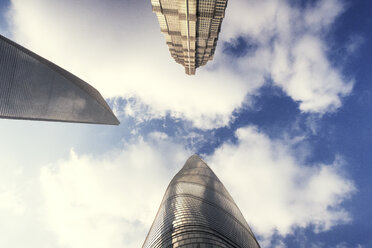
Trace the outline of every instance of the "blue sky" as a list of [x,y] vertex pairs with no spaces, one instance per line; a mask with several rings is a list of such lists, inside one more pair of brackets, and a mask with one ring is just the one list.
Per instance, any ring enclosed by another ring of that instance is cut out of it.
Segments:
[[75,124],[1,120],[0,165],[0,213],[1,247],[90,247],[139,247],[144,240],[169,181],[190,155],[199,153],[220,178],[232,195],[263,247],[306,247],[363,248],[372,247],[372,220],[370,206],[372,202],[371,163],[372,132],[370,111],[372,107],[371,67],[372,35],[372,3],[360,0],[352,1],[330,0],[305,1],[275,0],[268,1],[244,0],[229,1],[214,61],[199,69],[194,77],[184,75],[183,68],[172,61],[149,2],[144,0],[107,1],[89,0],[76,1],[32,0],[0,1],[0,32],[81,77],[99,90],[106,98],[120,119],[121,125],[117,127]]

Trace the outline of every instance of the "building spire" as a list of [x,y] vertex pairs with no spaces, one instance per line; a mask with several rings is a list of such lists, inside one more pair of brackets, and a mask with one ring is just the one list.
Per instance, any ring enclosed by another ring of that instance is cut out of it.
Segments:
[[161,31],[164,35],[171,54],[175,61],[185,67],[185,73],[189,75],[194,75],[196,68],[205,65],[208,61],[213,60],[213,56],[215,51],[222,21],[227,3],[227,0],[151,0],[153,12],[157,15]]

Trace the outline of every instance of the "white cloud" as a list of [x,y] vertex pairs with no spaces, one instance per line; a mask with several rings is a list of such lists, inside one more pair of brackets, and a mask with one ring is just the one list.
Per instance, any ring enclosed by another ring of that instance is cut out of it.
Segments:
[[[344,96],[351,92],[352,88],[352,83],[345,83],[338,72],[332,68],[325,56],[325,50],[321,41],[313,36],[304,36],[294,44],[294,48],[290,54],[283,54],[285,48],[279,44],[275,48],[275,53],[273,63],[273,79],[279,85],[296,101],[300,101],[300,110],[307,112],[322,112],[334,110],[341,106],[341,101],[340,96]],[[289,60],[291,55],[292,61]]]
[[[92,0],[73,1],[41,0],[12,0],[12,9],[9,13],[13,35],[16,40],[74,73],[95,86],[107,97],[121,96],[134,101],[118,112],[144,120],[169,114],[191,121],[199,128],[211,128],[225,125],[229,122],[232,112],[249,100],[246,96],[254,93],[270,77],[290,96],[300,103],[301,110],[321,113],[335,109],[341,105],[341,97],[351,92],[351,86],[332,65],[326,55],[327,47],[321,35],[340,13],[343,7],[339,0],[323,0],[303,11],[283,0],[262,1],[236,0],[229,2],[215,61],[197,71],[195,78],[184,75],[183,68],[172,61],[154,15],[147,0],[106,1]],[[76,127],[63,129],[46,128],[37,132],[19,126],[14,128],[27,142],[14,138],[12,132],[4,132],[3,153],[7,155],[9,143],[13,148],[11,152],[15,156],[22,150],[26,173],[14,174],[10,166],[0,174],[0,210],[3,223],[0,228],[7,238],[4,242],[20,248],[33,243],[37,247],[139,247],[143,241],[170,179],[185,161],[190,152],[162,133],[153,133],[144,139],[130,141],[122,148],[100,155],[79,154],[72,152],[70,157],[54,162],[56,157],[60,158],[75,143],[66,139],[85,140]],[[305,166],[296,157],[290,145],[283,141],[273,141],[253,128],[244,128],[237,131],[238,145],[226,143],[206,160],[221,178],[230,191],[249,222],[259,234],[269,237],[275,229],[282,235],[289,234],[294,226],[304,227],[312,224],[320,231],[350,220],[349,214],[338,205],[354,191],[352,183],[340,174],[342,159],[330,165]],[[256,52],[236,59],[222,54],[222,40],[229,41],[239,36],[248,37],[258,46]],[[203,139],[196,134],[190,134],[190,139]],[[49,165],[40,168],[37,164],[48,161]],[[8,212],[23,219],[9,218]],[[35,139],[47,145],[33,144]],[[24,239],[16,239],[21,232]],[[95,133],[104,136],[108,133]]]
[[230,71],[222,69],[211,73],[205,70],[198,71],[198,76],[192,77],[185,75],[183,67],[175,63],[171,58],[155,16],[152,12],[148,1],[99,1],[65,1],[62,5],[60,1],[32,0],[27,2],[14,0],[10,14],[12,18],[14,39],[81,77],[98,88],[105,97],[121,96],[126,98],[134,97],[151,108],[150,113],[155,117],[164,116],[168,111],[174,116],[192,120],[196,126],[203,128],[228,124],[230,113],[241,105],[247,92],[252,90],[252,86],[243,82]]
[[[167,185],[192,152],[162,132],[154,132],[143,138],[128,141],[120,148],[116,148],[103,154],[79,154],[72,151],[68,157],[42,165],[23,163],[22,167],[11,161],[4,161],[0,165],[2,172],[0,176],[0,215],[2,222],[0,229],[5,239],[0,239],[0,245],[11,244],[12,247],[23,247],[27,244],[36,247],[111,247],[139,247],[144,240],[159,206]],[[291,146],[303,141],[271,140],[252,126],[237,130],[238,144],[225,143],[210,156],[205,159],[228,189],[256,233],[264,237],[264,243],[270,243],[271,236],[275,230],[281,235],[291,234],[292,228],[314,226],[316,231],[328,230],[335,225],[350,221],[351,217],[340,205],[354,190],[353,183],[341,175],[342,160],[338,159],[332,164],[305,165],[294,154],[298,149]],[[41,147],[44,153],[49,149]],[[279,242],[276,246],[280,247],[284,244]],[[24,239],[16,239],[20,234]]]
[[25,209],[22,197],[20,193],[22,186],[18,185],[18,181],[23,175],[23,171],[22,167],[18,166],[10,166],[10,164],[14,164],[14,160],[7,157],[3,156],[0,165],[0,171],[3,173],[0,173],[0,217],[13,216],[23,216]]
[[[40,201],[40,194],[38,194],[38,180],[33,177],[25,171],[28,166],[34,166],[32,164],[25,162],[26,166],[17,165],[17,158],[13,158],[9,153],[5,154],[1,154],[0,172],[0,231],[2,234],[0,240],[0,247],[26,247],[33,243],[38,247],[48,247],[48,244],[52,244],[53,234],[44,229],[40,216],[40,209],[37,207]],[[44,246],[39,245],[44,243]]]
[[9,211],[11,214],[16,215],[22,215],[24,212],[24,208],[22,202],[20,198],[14,191],[10,190],[4,190],[0,191],[0,210],[3,211]]
[[[355,246],[352,246],[346,243],[347,242],[342,242],[334,246],[330,246],[324,243],[320,242],[308,244],[305,242],[304,241],[301,245],[301,247],[321,248],[355,248],[363,248],[365,247],[359,244]],[[310,245],[312,246],[309,246]]]
[[353,183],[341,175],[342,159],[338,158],[331,164],[305,165],[301,163],[302,159],[297,159],[290,144],[279,140],[270,140],[267,136],[260,132],[254,127],[240,128],[236,133],[238,140],[237,144],[226,143],[216,150],[207,160],[230,192],[250,224],[253,226],[255,232],[266,238],[271,236],[275,231],[284,236],[291,233],[294,227],[306,227],[313,224],[315,231],[329,230],[333,225],[350,222],[351,218],[347,212],[339,205],[355,191]]
[[313,112],[322,113],[335,110],[341,106],[341,97],[350,94],[354,82],[344,78],[338,69],[333,66],[327,56],[327,45],[324,39],[324,34],[331,25],[344,9],[342,2],[337,0],[327,1],[323,0],[317,1],[314,6],[309,6],[302,10],[295,6],[290,6],[286,0],[256,1],[237,0],[229,4],[223,29],[223,39],[229,41],[239,36],[246,37],[259,47],[253,56],[246,56],[236,62],[240,72],[258,70],[261,76],[268,75],[273,79],[273,83],[281,87],[294,101],[298,101],[300,109],[305,112]]
[[[14,0],[9,14],[13,35],[16,40],[81,77],[96,87],[107,97],[121,96],[125,98],[132,97],[145,106],[151,117],[160,117],[169,113],[173,116],[191,120],[198,128],[211,128],[227,125],[231,117],[231,113],[243,105],[247,95],[255,94],[256,89],[262,86],[268,76],[296,101],[299,101],[301,110],[313,112],[324,112],[340,107],[340,97],[351,92],[351,86],[329,62],[326,55],[326,46],[321,37],[322,31],[329,27],[344,7],[339,1],[321,1],[305,10],[301,10],[283,0],[259,1],[238,0],[229,2],[215,61],[209,63],[208,67],[200,68],[194,77],[185,75],[182,67],[174,62],[170,56],[161,33],[155,16],[151,11],[149,1],[113,1],[84,0],[80,1],[32,0],[28,1]],[[258,49],[253,56],[248,55],[239,59],[222,55],[222,43],[241,36],[248,37],[258,45]],[[142,112],[135,115],[142,118]]]
[[343,11],[344,5],[342,1],[336,0],[330,0],[326,1],[322,0],[324,1],[319,1],[315,2],[314,6],[313,6],[307,10],[304,16],[304,19],[307,27],[314,30],[314,28],[317,32],[319,29],[327,28],[330,24],[332,24],[337,16]]
[[345,49],[348,55],[354,55],[363,44],[365,41],[365,40],[362,36],[358,35],[354,35],[350,37],[349,40],[346,45],[346,49]]
[[[148,135],[146,139],[128,143],[123,149],[112,151],[102,155],[79,155],[72,152],[70,158],[43,167],[41,171],[41,183],[42,193],[45,199],[45,211],[47,222],[62,246],[73,247],[137,247],[141,245],[154,218],[167,184],[191,153],[182,146],[175,143],[165,133],[155,132]],[[296,149],[292,148],[293,143],[281,140],[272,140],[253,127],[238,129],[236,133],[238,144],[225,143],[205,160],[212,167],[230,192],[255,232],[263,238],[262,243],[270,244],[271,235],[276,232],[284,236],[291,233],[293,228],[313,226],[316,232],[328,230],[337,224],[348,223],[351,219],[349,213],[339,205],[355,191],[353,183],[342,175],[343,160],[338,158],[331,164],[303,165],[303,159],[295,156]],[[279,242],[277,247],[283,247],[283,243]]]
[[[98,126],[74,124],[2,120],[0,127],[2,141],[0,145],[0,233],[0,247],[10,247],[14,248],[29,247],[53,248],[92,247],[139,247],[144,240],[158,208],[166,187],[176,170],[181,167],[191,152],[174,142],[163,133],[150,133],[146,138],[129,140],[117,127]],[[113,142],[111,135],[113,131],[128,143],[124,145]],[[70,153],[70,147],[75,147],[76,152]],[[103,145],[105,149],[95,149]]]
[[72,152],[70,158],[42,168],[40,176],[43,194],[46,203],[45,210],[47,222],[58,238],[61,247],[140,247],[144,240],[154,218],[169,180],[182,165],[189,154],[182,146],[172,143],[164,133],[151,133],[146,141],[142,140],[126,145],[124,149],[113,151],[101,156],[84,155],[80,156]]

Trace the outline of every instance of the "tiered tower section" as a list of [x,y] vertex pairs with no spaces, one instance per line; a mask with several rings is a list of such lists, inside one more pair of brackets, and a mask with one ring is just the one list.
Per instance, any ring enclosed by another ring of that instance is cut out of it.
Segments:
[[186,74],[191,75],[195,75],[195,69],[205,64],[212,59],[215,51],[222,21],[225,11],[227,0],[151,0],[153,11],[157,15],[161,30],[164,35],[172,57],[174,58],[176,62],[184,66]]
[[184,166],[176,175],[170,183],[165,194],[162,202],[152,226],[142,248],[191,247],[201,247],[250,248],[258,248],[260,247],[247,223],[234,201],[221,182],[205,162],[202,161],[199,156],[194,155],[189,158]]

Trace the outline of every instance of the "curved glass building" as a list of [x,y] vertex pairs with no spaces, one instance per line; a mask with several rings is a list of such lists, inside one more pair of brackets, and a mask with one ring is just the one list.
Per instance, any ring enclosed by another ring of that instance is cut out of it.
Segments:
[[183,167],[172,180],[167,189],[155,219],[142,248],[169,247],[207,247],[256,248],[260,247],[255,237],[246,221],[234,201],[221,182],[205,162],[201,160],[199,156],[193,155],[187,161]]
[[87,83],[58,66],[8,39],[0,35],[0,118],[54,121],[118,125],[119,121],[115,116],[106,102],[98,91]]

